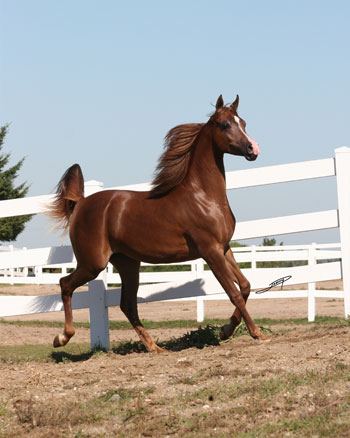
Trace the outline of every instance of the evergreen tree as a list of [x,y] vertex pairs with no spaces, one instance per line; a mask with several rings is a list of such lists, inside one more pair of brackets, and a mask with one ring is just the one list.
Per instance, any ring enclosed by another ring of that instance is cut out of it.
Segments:
[[270,239],[266,237],[263,239],[262,246],[275,246],[276,244],[276,239],[272,238]]
[[[14,182],[18,175],[18,173],[21,168],[24,161],[24,157],[18,163],[11,167],[4,169],[8,164],[10,159],[10,153],[3,153],[2,151],[4,140],[8,130],[8,125],[5,125],[0,128],[0,201],[9,199],[22,198],[27,194],[29,187],[24,183],[14,187]],[[15,240],[18,235],[24,230],[26,222],[27,222],[31,219],[32,215],[22,215],[24,216],[19,216],[0,219],[0,242],[7,242]]]

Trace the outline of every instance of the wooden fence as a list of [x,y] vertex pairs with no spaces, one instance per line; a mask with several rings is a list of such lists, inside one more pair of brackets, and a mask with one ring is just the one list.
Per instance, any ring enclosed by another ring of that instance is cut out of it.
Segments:
[[[286,247],[271,248],[235,249],[237,261],[251,263],[252,267],[245,272],[253,288],[263,288],[270,285],[274,280],[284,277],[290,277],[286,285],[309,283],[309,291],[269,292],[251,297],[264,298],[298,296],[309,296],[309,321],[315,317],[315,297],[319,296],[343,298],[345,318],[350,315],[350,148],[343,147],[335,150],[334,158],[230,172],[226,176],[228,190],[263,185],[327,177],[336,177],[338,197],[338,209],[237,223],[234,238],[238,240],[340,227],[341,252],[338,245],[318,245]],[[155,284],[141,286],[138,296],[140,301],[154,301],[166,299],[197,299],[199,320],[203,318],[203,304],[205,299],[222,298],[222,290],[210,271],[205,271],[203,261],[189,262],[189,272],[142,273],[141,281]],[[3,277],[1,281],[8,278],[13,282],[15,278],[14,271],[27,273],[21,277],[21,283],[36,281],[44,284],[55,276],[55,283],[64,272],[58,274],[46,273],[43,267],[52,266],[65,270],[73,267],[74,259],[70,246],[17,251],[0,254],[0,269],[11,273],[9,277]],[[119,305],[120,290],[107,290],[107,282],[118,283],[118,276],[108,269],[94,281],[89,283],[89,291],[73,294],[73,308],[90,308],[91,344],[109,348],[108,306]],[[0,316],[63,310],[59,294],[41,297],[0,297]],[[34,197],[0,202],[0,217],[6,217],[27,214],[42,213],[52,198],[52,194]],[[258,268],[256,262],[270,261],[301,260],[308,260],[308,265],[286,268]],[[330,280],[343,278],[343,291],[315,291],[314,282],[319,281]],[[101,182],[91,181],[86,183],[85,190],[87,195],[104,188]],[[149,188],[148,183],[142,185],[119,187],[119,189],[145,190]],[[34,266],[34,277],[29,277],[26,269]],[[341,261],[333,261],[329,263],[317,263],[317,260],[336,260],[341,257]]]

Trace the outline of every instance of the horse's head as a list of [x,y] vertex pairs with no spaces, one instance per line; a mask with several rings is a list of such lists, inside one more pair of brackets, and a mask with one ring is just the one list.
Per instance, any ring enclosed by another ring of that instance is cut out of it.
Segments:
[[236,100],[229,106],[225,106],[222,95],[220,95],[216,103],[216,111],[210,118],[209,122],[213,127],[214,132],[213,137],[216,146],[221,152],[244,156],[247,160],[252,161],[256,159],[259,153],[259,144],[248,136],[245,130],[246,122],[238,116],[237,111],[239,100],[239,96],[237,95]]

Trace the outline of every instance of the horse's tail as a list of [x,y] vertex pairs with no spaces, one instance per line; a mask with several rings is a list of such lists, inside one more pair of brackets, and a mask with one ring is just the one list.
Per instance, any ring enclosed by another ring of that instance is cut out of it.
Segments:
[[67,169],[57,185],[56,194],[53,202],[50,206],[47,212],[48,215],[57,222],[56,229],[63,228],[64,232],[68,231],[71,216],[75,206],[80,200],[84,198],[84,178],[79,164],[75,164]]

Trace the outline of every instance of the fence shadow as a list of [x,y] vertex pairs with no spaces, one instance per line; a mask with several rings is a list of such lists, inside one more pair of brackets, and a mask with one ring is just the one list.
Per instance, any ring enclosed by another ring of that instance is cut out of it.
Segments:
[[[138,303],[149,302],[161,301],[168,300],[174,298],[178,299],[198,297],[199,296],[206,296],[205,284],[210,282],[206,282],[201,278],[193,280],[187,281],[183,284],[179,283],[174,285],[169,286],[168,288],[164,289],[165,285],[163,283],[157,286],[163,290],[143,296],[143,291],[146,291],[148,286],[141,286],[140,291],[137,298]],[[217,282],[218,293],[222,293],[223,291],[219,284]],[[152,290],[156,287],[152,286]]]

